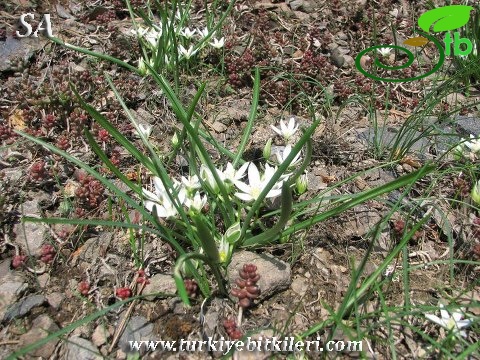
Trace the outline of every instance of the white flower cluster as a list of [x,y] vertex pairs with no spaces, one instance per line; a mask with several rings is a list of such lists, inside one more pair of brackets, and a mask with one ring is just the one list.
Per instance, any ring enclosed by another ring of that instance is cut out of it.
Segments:
[[[204,47],[207,43],[204,43],[200,46],[199,43],[195,45],[192,43],[196,36],[200,41],[210,36],[212,41],[208,43],[211,47],[217,49],[223,48],[225,41],[225,37],[215,38],[208,28],[198,29],[191,29],[188,27],[182,27],[178,24],[174,24],[175,37],[178,37],[176,42],[178,45],[178,53],[180,56],[180,61],[184,59],[188,60]],[[131,33],[139,37],[150,51],[153,55],[149,62],[152,66],[155,62],[154,57],[164,34],[161,25],[153,25],[150,27],[140,27],[135,30],[131,29]],[[168,38],[162,43],[165,64],[169,64],[171,60],[169,56],[172,52],[173,42]],[[147,71],[144,58],[140,58],[138,67],[145,74]],[[176,16],[177,21],[182,17]],[[169,28],[168,23],[166,28]]]
[[[272,166],[267,163],[263,166],[262,174],[254,162],[245,162],[238,170],[229,162],[223,170],[215,169],[216,173],[226,189],[228,194],[246,202],[256,201],[277,170],[277,166]],[[207,167],[202,165],[199,172],[200,180],[198,176],[194,175],[187,178],[182,176],[180,181],[173,179],[173,185],[174,189],[170,189],[170,193],[177,193],[178,206],[185,206],[189,211],[200,212],[207,202],[207,197],[202,192],[202,181],[211,193],[220,194],[220,188],[212,171]],[[160,178],[154,176],[153,181],[155,192],[143,188],[143,195],[145,199],[145,207],[151,212],[155,206],[157,216],[165,218],[173,217],[178,214],[177,209],[168,195],[168,191],[165,187]],[[267,194],[265,198],[274,198],[280,195],[283,184],[292,174],[283,174]],[[287,128],[281,121],[281,129],[286,130],[281,134],[291,137],[298,128],[295,124],[295,120],[292,118]],[[282,152],[276,154],[279,165],[287,158],[291,151],[291,145],[288,144]],[[296,165],[300,159],[299,153],[290,164]],[[248,182],[242,180],[247,172]],[[305,183],[307,178],[301,177]]]

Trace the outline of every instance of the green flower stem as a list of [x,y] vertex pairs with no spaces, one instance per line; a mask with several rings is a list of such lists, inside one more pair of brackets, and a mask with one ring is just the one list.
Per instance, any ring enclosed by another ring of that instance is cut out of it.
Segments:
[[260,72],[258,67],[256,67],[255,72],[255,77],[253,91],[253,95],[252,104],[248,120],[247,125],[244,132],[237,152],[232,164],[234,168],[237,166],[240,160],[244,153],[245,148],[250,138],[251,133],[253,126],[255,118],[256,118],[258,105],[260,89]]
[[206,225],[204,220],[200,214],[196,214],[191,217],[194,223],[197,231],[198,238],[200,242],[205,253],[209,260],[213,261],[214,263],[218,263],[220,258],[216,242],[212,235],[212,231]]

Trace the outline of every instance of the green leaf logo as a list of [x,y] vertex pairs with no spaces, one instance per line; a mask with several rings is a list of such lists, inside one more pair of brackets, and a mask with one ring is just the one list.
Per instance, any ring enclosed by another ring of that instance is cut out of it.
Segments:
[[439,32],[453,30],[463,26],[469,21],[470,15],[470,11],[474,8],[470,6],[460,5],[452,5],[438,8],[428,11],[421,15],[418,21],[418,25],[424,32],[429,32],[432,25],[433,25],[433,32]]

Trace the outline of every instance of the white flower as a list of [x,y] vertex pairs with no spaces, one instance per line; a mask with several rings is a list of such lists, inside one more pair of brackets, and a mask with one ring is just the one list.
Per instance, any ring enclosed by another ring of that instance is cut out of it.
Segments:
[[152,28],[144,35],[145,40],[146,39],[153,49],[156,49],[158,46],[158,42],[162,34],[162,32],[160,31],[158,31]]
[[[275,168],[273,168],[267,165],[263,176],[261,178],[259,171],[254,163],[250,163],[248,167],[248,185],[245,183],[238,180],[234,182],[238,189],[242,191],[235,193],[235,196],[244,201],[249,201],[256,200],[265,187],[269,182],[271,178],[275,172]],[[266,198],[271,198],[279,196],[281,193],[281,183],[278,183],[267,193]]]
[[476,183],[473,187],[471,193],[472,200],[473,200],[478,204],[480,204],[480,180],[476,182]]
[[186,58],[187,60],[194,55],[197,51],[198,50],[193,50],[193,45],[190,46],[187,51],[182,45],[179,45],[179,50],[180,54]]
[[431,314],[425,314],[425,317],[429,320],[443,327],[448,331],[452,331],[453,335],[458,336],[466,337],[466,332],[462,329],[467,327],[473,322],[470,320],[462,320],[463,316],[463,312],[455,311],[451,314],[445,309],[443,304],[440,304],[440,311],[441,317],[436,316]]
[[388,56],[388,54],[389,56],[392,50],[392,48],[377,48],[377,52],[378,52],[384,57]]
[[[200,176],[209,188],[209,190],[216,194],[218,194],[220,191],[219,185],[217,183],[213,174],[207,166],[203,165],[201,165],[200,170]],[[220,178],[221,179],[222,179],[222,175],[219,171],[215,169]]]
[[474,135],[470,134],[470,141],[467,141],[463,144],[466,146],[473,152],[476,153],[480,151],[480,139],[477,138],[476,139]]
[[175,15],[175,17],[177,20],[181,20],[183,15],[182,14],[178,8]]
[[180,31],[180,35],[181,35],[188,39],[192,38],[196,31],[195,29],[191,30],[189,29],[191,28],[187,27]]
[[[153,180],[155,188],[155,194],[146,189],[142,189],[143,195],[146,199],[144,203],[145,208],[153,213],[153,209],[156,208],[157,216],[164,218],[173,217],[177,215],[177,211],[174,205],[169,198],[168,193],[163,184],[160,178],[154,176]],[[180,189],[178,192],[178,197],[179,205],[182,205],[184,203],[186,195],[184,190]]]
[[210,43],[211,46],[217,49],[219,49],[223,48],[225,41],[224,37],[223,37],[219,40],[215,38],[214,37],[213,42]]
[[233,166],[230,162],[228,162],[225,169],[222,173],[222,174],[221,178],[226,182],[228,182],[232,184],[241,179],[244,175],[247,168],[249,164],[248,163],[244,163],[238,170],[235,170]]
[[192,175],[194,176],[188,176],[188,178],[187,178],[183,176],[181,177],[181,181],[187,192],[188,193],[193,193],[193,191],[200,188],[201,186],[199,179],[197,175]]
[[131,33],[140,37],[143,37],[148,31],[148,29],[140,26],[139,28],[135,30],[136,29],[131,29],[130,32]]
[[230,256],[231,252],[231,246],[226,240],[223,236],[218,247],[219,254],[219,258],[221,263],[226,263],[228,260]]
[[202,196],[197,192],[193,198],[186,198],[185,201],[185,205],[188,209],[193,211],[200,212],[203,208],[207,202],[207,198],[206,196]]
[[138,127],[137,134],[140,135],[140,133],[142,134],[148,139],[151,134],[153,128],[151,125],[147,124],[139,124]]
[[209,35],[209,31],[208,28],[205,28],[201,30],[199,29],[197,29],[197,31],[201,36],[203,38],[207,37]]
[[282,119],[280,122],[280,129],[272,125],[271,126],[271,127],[277,134],[281,136],[288,142],[289,140],[294,134],[298,129],[299,126],[295,124],[295,118],[291,117],[287,126]]
[[[287,144],[283,150],[284,151],[278,150],[277,150],[275,154],[277,158],[278,163],[281,164],[285,161],[290,154],[292,149],[291,145]],[[296,154],[296,155],[291,162],[290,161],[289,167],[293,167],[294,166],[299,162],[300,158],[300,152]]]

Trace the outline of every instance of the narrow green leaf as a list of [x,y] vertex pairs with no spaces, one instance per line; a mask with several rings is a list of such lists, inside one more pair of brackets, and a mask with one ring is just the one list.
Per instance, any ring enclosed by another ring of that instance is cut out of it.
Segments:
[[255,69],[255,76],[253,90],[253,96],[252,103],[247,124],[243,133],[242,138],[235,157],[232,164],[235,168],[237,166],[240,160],[244,153],[245,148],[250,138],[255,118],[256,118],[259,99],[260,89],[260,71],[257,66]]
[[101,114],[95,109],[91,106],[85,102],[74,86],[72,84],[71,88],[81,105],[89,114],[93,118],[121,145],[141,163],[146,167],[152,172],[154,172],[154,168],[152,163],[150,159],[140,152],[135,145],[134,145],[122,134]]
[[404,186],[408,185],[420,178],[433,171],[436,167],[430,164],[428,164],[415,172],[403,176],[391,182],[367,191],[361,193],[351,198],[344,203],[337,206],[332,209],[317,215],[308,220],[299,223],[291,227],[283,232],[282,235],[289,235],[297,231],[308,228],[312,225],[342,213],[364,202],[382,195]]

